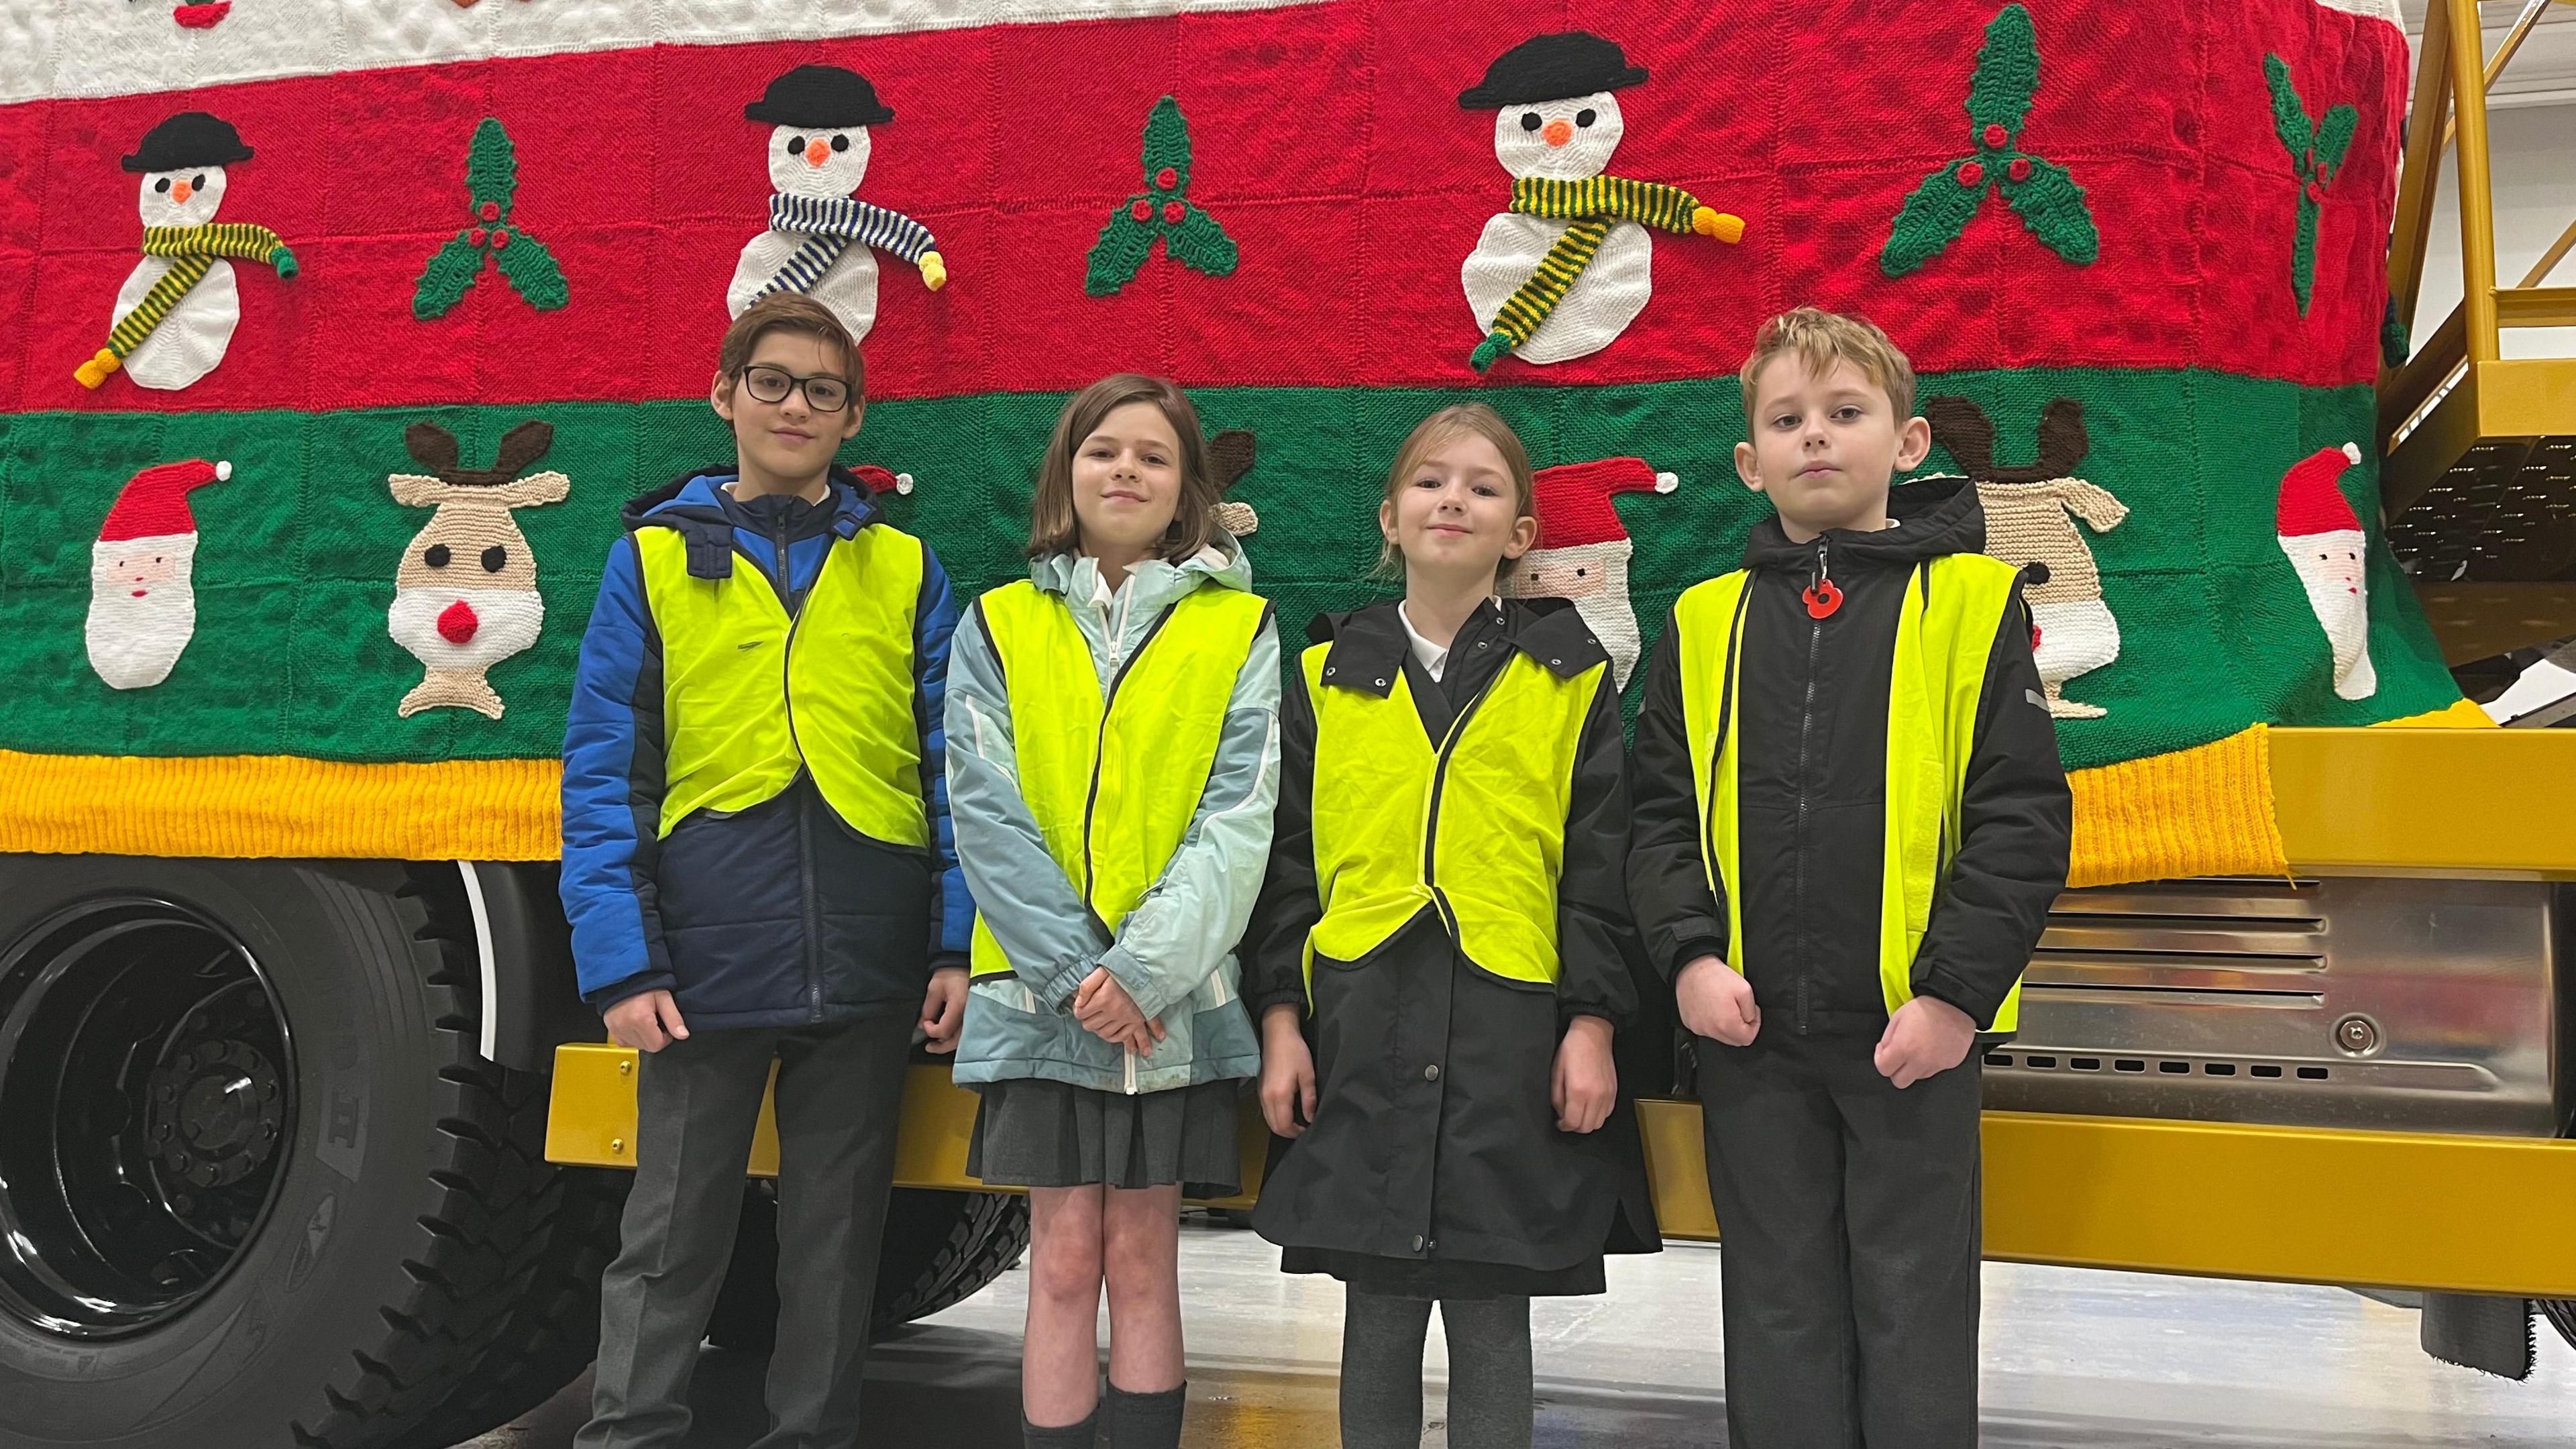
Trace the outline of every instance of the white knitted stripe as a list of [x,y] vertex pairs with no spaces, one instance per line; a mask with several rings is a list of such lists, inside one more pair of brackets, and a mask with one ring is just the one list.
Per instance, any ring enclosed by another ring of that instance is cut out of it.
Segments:
[[666,44],[707,45],[838,38],[938,29],[1277,8],[1322,0],[569,0],[461,6],[417,0],[239,0],[221,23],[204,30],[177,27],[167,3],[129,4],[122,0],[10,0],[0,6],[0,103],[46,98],[147,94],[282,77],[504,57],[590,52]]

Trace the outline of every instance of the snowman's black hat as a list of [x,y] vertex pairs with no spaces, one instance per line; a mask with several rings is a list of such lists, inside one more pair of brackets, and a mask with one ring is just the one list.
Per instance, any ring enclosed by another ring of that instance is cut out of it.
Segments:
[[233,125],[203,111],[187,111],[172,115],[150,129],[142,139],[136,152],[121,158],[122,169],[137,174],[203,166],[221,166],[252,159],[253,151],[243,143]]
[[1618,44],[1583,30],[1539,35],[1512,48],[1494,61],[1479,84],[1459,94],[1459,105],[1468,110],[1499,110],[1513,105],[1567,99],[1639,85],[1648,79],[1646,68],[1629,65]]
[[855,71],[836,66],[809,64],[795,67],[771,81],[760,100],[744,107],[745,119],[775,124],[822,128],[868,126],[893,121],[894,112],[880,102],[870,82]]

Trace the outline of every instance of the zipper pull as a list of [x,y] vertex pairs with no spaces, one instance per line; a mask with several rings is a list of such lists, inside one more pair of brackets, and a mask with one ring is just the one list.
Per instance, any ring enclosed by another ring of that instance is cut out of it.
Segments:
[[1814,579],[1804,591],[1802,596],[1811,618],[1821,621],[1837,611],[1842,601],[1842,592],[1830,578],[1826,542],[1819,537],[1816,550],[1816,569]]

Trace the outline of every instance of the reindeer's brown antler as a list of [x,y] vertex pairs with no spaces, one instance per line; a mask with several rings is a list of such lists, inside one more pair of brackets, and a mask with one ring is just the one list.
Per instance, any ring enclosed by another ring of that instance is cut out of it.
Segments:
[[1217,433],[1207,444],[1207,459],[1211,477],[1220,494],[1225,493],[1255,466],[1257,451],[1255,435],[1248,430],[1230,429]]
[[2038,464],[2049,478],[2071,476],[2089,451],[2089,433],[2084,420],[2082,403],[2077,399],[2060,397],[2052,400],[2045,408],[2039,427]]
[[404,435],[406,448],[411,457],[442,480],[447,480],[458,466],[459,456],[457,440],[449,431],[434,423],[422,421],[407,426]]
[[540,420],[529,420],[510,428],[501,439],[493,472],[500,476],[493,481],[506,481],[519,475],[550,450],[554,429],[550,423]]
[[405,430],[406,445],[414,459],[429,469],[443,483],[467,487],[492,487],[512,482],[550,449],[554,429],[550,423],[531,419],[509,429],[500,441],[495,466],[488,469],[467,469],[460,466],[459,446],[454,436],[441,426],[424,421],[412,424]]
[[1971,399],[1953,395],[1941,395],[1924,400],[1923,415],[1930,421],[1935,439],[1947,448],[1971,477],[1982,480],[1993,476],[1995,428],[1982,409]]

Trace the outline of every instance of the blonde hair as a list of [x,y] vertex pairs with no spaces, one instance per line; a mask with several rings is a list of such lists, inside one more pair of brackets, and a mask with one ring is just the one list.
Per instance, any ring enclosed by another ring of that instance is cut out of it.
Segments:
[[1899,426],[1913,415],[1916,385],[1911,363],[1882,330],[1865,318],[1838,314],[1811,307],[1801,307],[1769,319],[1760,326],[1750,355],[1739,372],[1748,436],[1753,428],[1757,383],[1762,370],[1775,359],[1791,354],[1811,376],[1823,376],[1839,362],[1847,362],[1889,397]]
[[1158,554],[1166,562],[1181,563],[1212,542],[1213,512],[1222,494],[1208,472],[1200,421],[1192,403],[1178,386],[1167,379],[1123,372],[1103,378],[1069,398],[1056,421],[1036,483],[1027,556],[1078,551],[1081,539],[1071,477],[1073,455],[1111,412],[1130,403],[1149,402],[1159,407],[1178,439],[1180,488],[1173,519]]
[[[1514,487],[1515,519],[1535,516],[1533,471],[1524,445],[1500,414],[1484,402],[1448,405],[1432,413],[1415,426],[1398,447],[1387,478],[1381,505],[1392,504],[1427,458],[1448,443],[1464,435],[1481,436],[1492,444],[1501,456]],[[1373,574],[1380,578],[1401,580],[1404,562],[1394,540],[1384,540]],[[1509,572],[1515,560],[1506,558],[1497,565],[1497,580]]]

